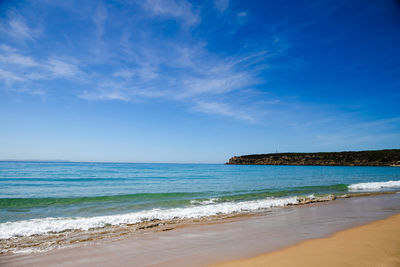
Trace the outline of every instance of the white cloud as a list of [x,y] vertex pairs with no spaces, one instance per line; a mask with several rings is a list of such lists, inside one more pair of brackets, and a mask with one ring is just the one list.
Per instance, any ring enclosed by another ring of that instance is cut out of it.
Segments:
[[[135,68],[121,69],[113,73],[113,75],[104,79],[102,83],[113,81],[113,79],[123,79],[123,85],[118,84],[118,88],[122,86],[133,95],[160,97],[166,97],[171,99],[188,101],[199,97],[219,95],[223,95],[238,90],[244,90],[253,85],[262,81],[257,78],[257,71],[250,70],[255,65],[262,59],[267,54],[263,52],[252,55],[233,57],[226,59],[220,59],[210,54],[198,47],[183,47],[180,45],[176,45],[162,58],[156,56],[159,52],[157,48],[153,51],[146,48],[145,53],[135,55],[136,62],[147,62],[143,65],[139,65]],[[163,67],[163,72],[157,69]],[[136,90],[140,87],[140,91]]]
[[81,72],[75,64],[70,63],[63,61],[59,59],[52,58],[47,61],[47,63],[46,67],[54,76],[69,77],[69,78],[76,77],[81,74]]
[[149,65],[144,65],[138,67],[134,69],[122,69],[117,71],[113,73],[113,76],[118,77],[120,77],[124,79],[128,79],[128,80],[133,78],[136,77],[143,81],[148,81],[153,80],[159,76],[158,72],[156,67]]
[[118,90],[113,89],[111,90],[105,90],[102,92],[85,91],[81,94],[79,96],[80,98],[88,100],[113,100],[130,101],[130,97],[127,96],[123,93]]
[[138,73],[141,80],[148,81],[152,80],[158,77],[158,73],[156,68],[152,66],[141,66],[143,67],[139,68]]
[[6,52],[12,52],[16,51],[15,49],[7,45],[3,44],[1,44],[0,47],[0,49]]
[[[59,79],[72,80],[86,88],[77,93],[77,97],[93,101],[115,100],[120,101],[144,101],[156,98],[195,106],[197,111],[208,114],[227,116],[250,122],[255,120],[242,107],[246,107],[233,99],[233,94],[243,92],[263,81],[259,77],[259,71],[266,67],[259,64],[267,58],[267,51],[242,53],[228,57],[221,57],[209,51],[206,40],[194,38],[188,27],[195,27],[201,20],[199,11],[186,0],[149,0],[139,1],[133,0],[135,4],[128,3],[133,13],[132,17],[123,17],[124,25],[112,24],[113,19],[120,15],[127,16],[125,12],[119,13],[109,5],[107,10],[105,3],[84,8],[81,10],[90,10],[94,13],[85,18],[90,35],[80,47],[90,47],[88,54],[76,55],[61,55],[55,50],[36,54],[31,51],[16,50],[8,46],[0,46],[0,78],[14,88],[30,88],[29,85],[39,85],[41,81]],[[185,27],[177,28],[177,35],[165,36],[146,24],[149,19],[153,21],[157,17],[161,19],[173,19]],[[12,18],[19,23],[19,35],[28,40],[36,37],[26,23],[30,19],[19,17],[15,11]],[[215,7],[223,13],[229,6],[229,1],[215,1]],[[64,51],[77,51],[66,44]],[[96,57],[89,59],[90,52],[97,52]],[[107,42],[110,37],[115,38],[112,44]],[[107,33],[109,29],[113,29],[112,35]]]
[[9,22],[10,29],[10,33],[18,38],[25,39],[33,39],[32,31],[31,30],[22,19],[15,19],[15,18],[10,21]]
[[192,78],[184,80],[183,84],[186,92],[183,92],[182,97],[188,97],[196,95],[205,94],[209,94],[213,95],[224,94],[256,83],[256,79],[251,75],[245,71],[239,72],[230,71],[226,72],[223,72],[214,76],[213,75],[201,78]]
[[41,96],[46,96],[47,94],[48,93],[44,90],[40,89],[33,89],[32,91],[31,89],[29,93],[32,95]]
[[101,37],[104,31],[103,27],[104,23],[107,18],[107,11],[105,7],[101,2],[97,7],[93,16],[93,21],[96,26],[99,37]]
[[8,64],[17,65],[24,67],[32,67],[40,65],[35,61],[35,60],[30,57],[15,53],[8,53],[6,54],[0,54],[0,62],[4,64]]
[[[160,98],[171,101],[176,101],[188,104],[192,103],[196,106],[195,110],[202,113],[227,116],[253,123],[254,118],[241,109],[239,104],[235,104],[235,110],[229,106],[229,97],[225,97],[231,93],[245,91],[262,81],[258,76],[260,68],[259,63],[264,61],[270,55],[265,51],[255,53],[221,58],[208,52],[203,44],[190,46],[174,43],[164,43],[160,45],[147,42],[143,44],[138,43],[128,44],[129,50],[126,59],[132,67],[118,69],[109,76],[100,76],[96,86],[82,94],[78,97],[90,100],[112,100],[135,101],[142,99]],[[224,105],[218,102],[214,97],[224,97]]]
[[94,51],[98,54],[102,52],[104,45],[103,39],[104,31],[104,24],[108,17],[107,9],[106,8],[102,2],[100,2],[97,6],[93,15],[92,20],[95,26],[95,30],[96,44]]
[[166,17],[169,18],[174,18],[182,20],[185,24],[189,25],[193,25],[197,24],[200,20],[199,15],[195,13],[192,9],[192,5],[186,1],[182,0],[146,0],[142,2],[143,8],[151,12],[153,15]]
[[16,82],[20,82],[25,81],[25,78],[22,77],[12,72],[6,70],[0,69],[0,80],[2,80],[9,84],[9,83]]
[[32,28],[32,26],[28,24],[25,18],[15,10],[12,9],[8,11],[7,16],[4,21],[0,27],[0,31],[4,32],[8,35],[19,40],[33,40],[38,36],[40,32],[40,28]]
[[135,75],[136,75],[137,72],[135,70],[127,69],[123,69],[119,70],[113,73],[113,76],[120,77],[126,79],[130,79]]
[[211,102],[197,101],[195,107],[193,108],[197,111],[208,114],[213,114],[218,115],[227,116],[253,123],[256,121],[254,117],[241,111],[234,109],[227,104],[225,103]]
[[215,0],[214,5],[217,10],[222,13],[228,8],[229,4],[229,0]]
[[75,60],[66,60],[58,58],[51,58],[43,60],[40,60],[33,57],[22,54],[16,49],[6,46],[2,46],[0,50],[0,80],[4,81],[9,86],[17,86],[19,82],[20,86],[26,86],[28,82],[36,81],[57,79],[61,78],[66,79],[80,79],[86,75],[79,69],[79,62]]

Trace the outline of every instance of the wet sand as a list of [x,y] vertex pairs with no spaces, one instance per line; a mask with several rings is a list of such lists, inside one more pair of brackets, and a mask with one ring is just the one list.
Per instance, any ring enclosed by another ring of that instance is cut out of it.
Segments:
[[42,253],[23,255],[0,255],[0,266],[79,266],[83,265],[88,266],[203,266],[228,261],[254,257],[263,253],[274,251],[296,244],[304,240],[327,237],[339,231],[362,225],[400,213],[400,194],[388,195],[342,199],[321,203],[275,209],[263,215],[231,219],[222,222],[190,225],[166,232],[147,232],[116,241],[106,240],[92,244],[79,247],[60,249]]
[[238,260],[215,265],[214,267],[264,266],[342,266],[400,266],[400,213],[389,218],[339,232],[328,238],[308,240],[287,248],[248,259]]

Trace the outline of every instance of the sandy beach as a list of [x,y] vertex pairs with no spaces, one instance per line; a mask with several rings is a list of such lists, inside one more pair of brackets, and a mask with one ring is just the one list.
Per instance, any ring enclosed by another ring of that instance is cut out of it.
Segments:
[[260,255],[256,257],[213,265],[217,267],[260,266],[400,266],[400,213],[389,218],[339,232],[328,238],[316,239],[305,241],[298,244],[278,251]]
[[400,266],[400,59],[400,0],[383,1],[309,0],[287,1],[261,0],[256,1],[236,0],[131,0],[101,1],[0,0],[0,267],[126,267],[285,266]]
[[361,266],[374,266],[378,263],[387,264],[381,266],[391,266],[399,263],[400,213],[400,194],[385,195],[342,199],[328,202],[274,209],[266,214],[207,223],[189,225],[164,232],[148,232],[127,237],[121,240],[104,240],[90,244],[38,253],[6,255],[0,255],[0,266],[100,266],[205,266],[220,263],[236,266],[264,266],[266,262],[276,263],[275,266],[293,266],[293,262],[311,266],[332,264],[338,266],[346,265]]

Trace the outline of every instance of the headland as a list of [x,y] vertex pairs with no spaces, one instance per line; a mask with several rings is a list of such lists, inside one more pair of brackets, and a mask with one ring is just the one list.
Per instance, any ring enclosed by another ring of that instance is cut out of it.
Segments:
[[329,166],[400,166],[400,149],[389,149],[385,150],[357,151],[331,152],[303,153],[282,153],[256,154],[231,157],[226,164],[235,165],[306,165]]

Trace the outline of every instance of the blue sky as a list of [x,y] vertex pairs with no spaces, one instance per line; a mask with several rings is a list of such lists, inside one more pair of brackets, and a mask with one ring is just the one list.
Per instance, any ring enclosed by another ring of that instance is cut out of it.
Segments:
[[275,152],[305,152],[400,148],[400,3],[394,0],[368,1],[323,0],[319,1],[241,1],[225,0],[188,2],[184,0],[56,1],[45,0],[13,1],[0,1],[0,159],[15,159],[97,161],[223,163],[233,155]]

